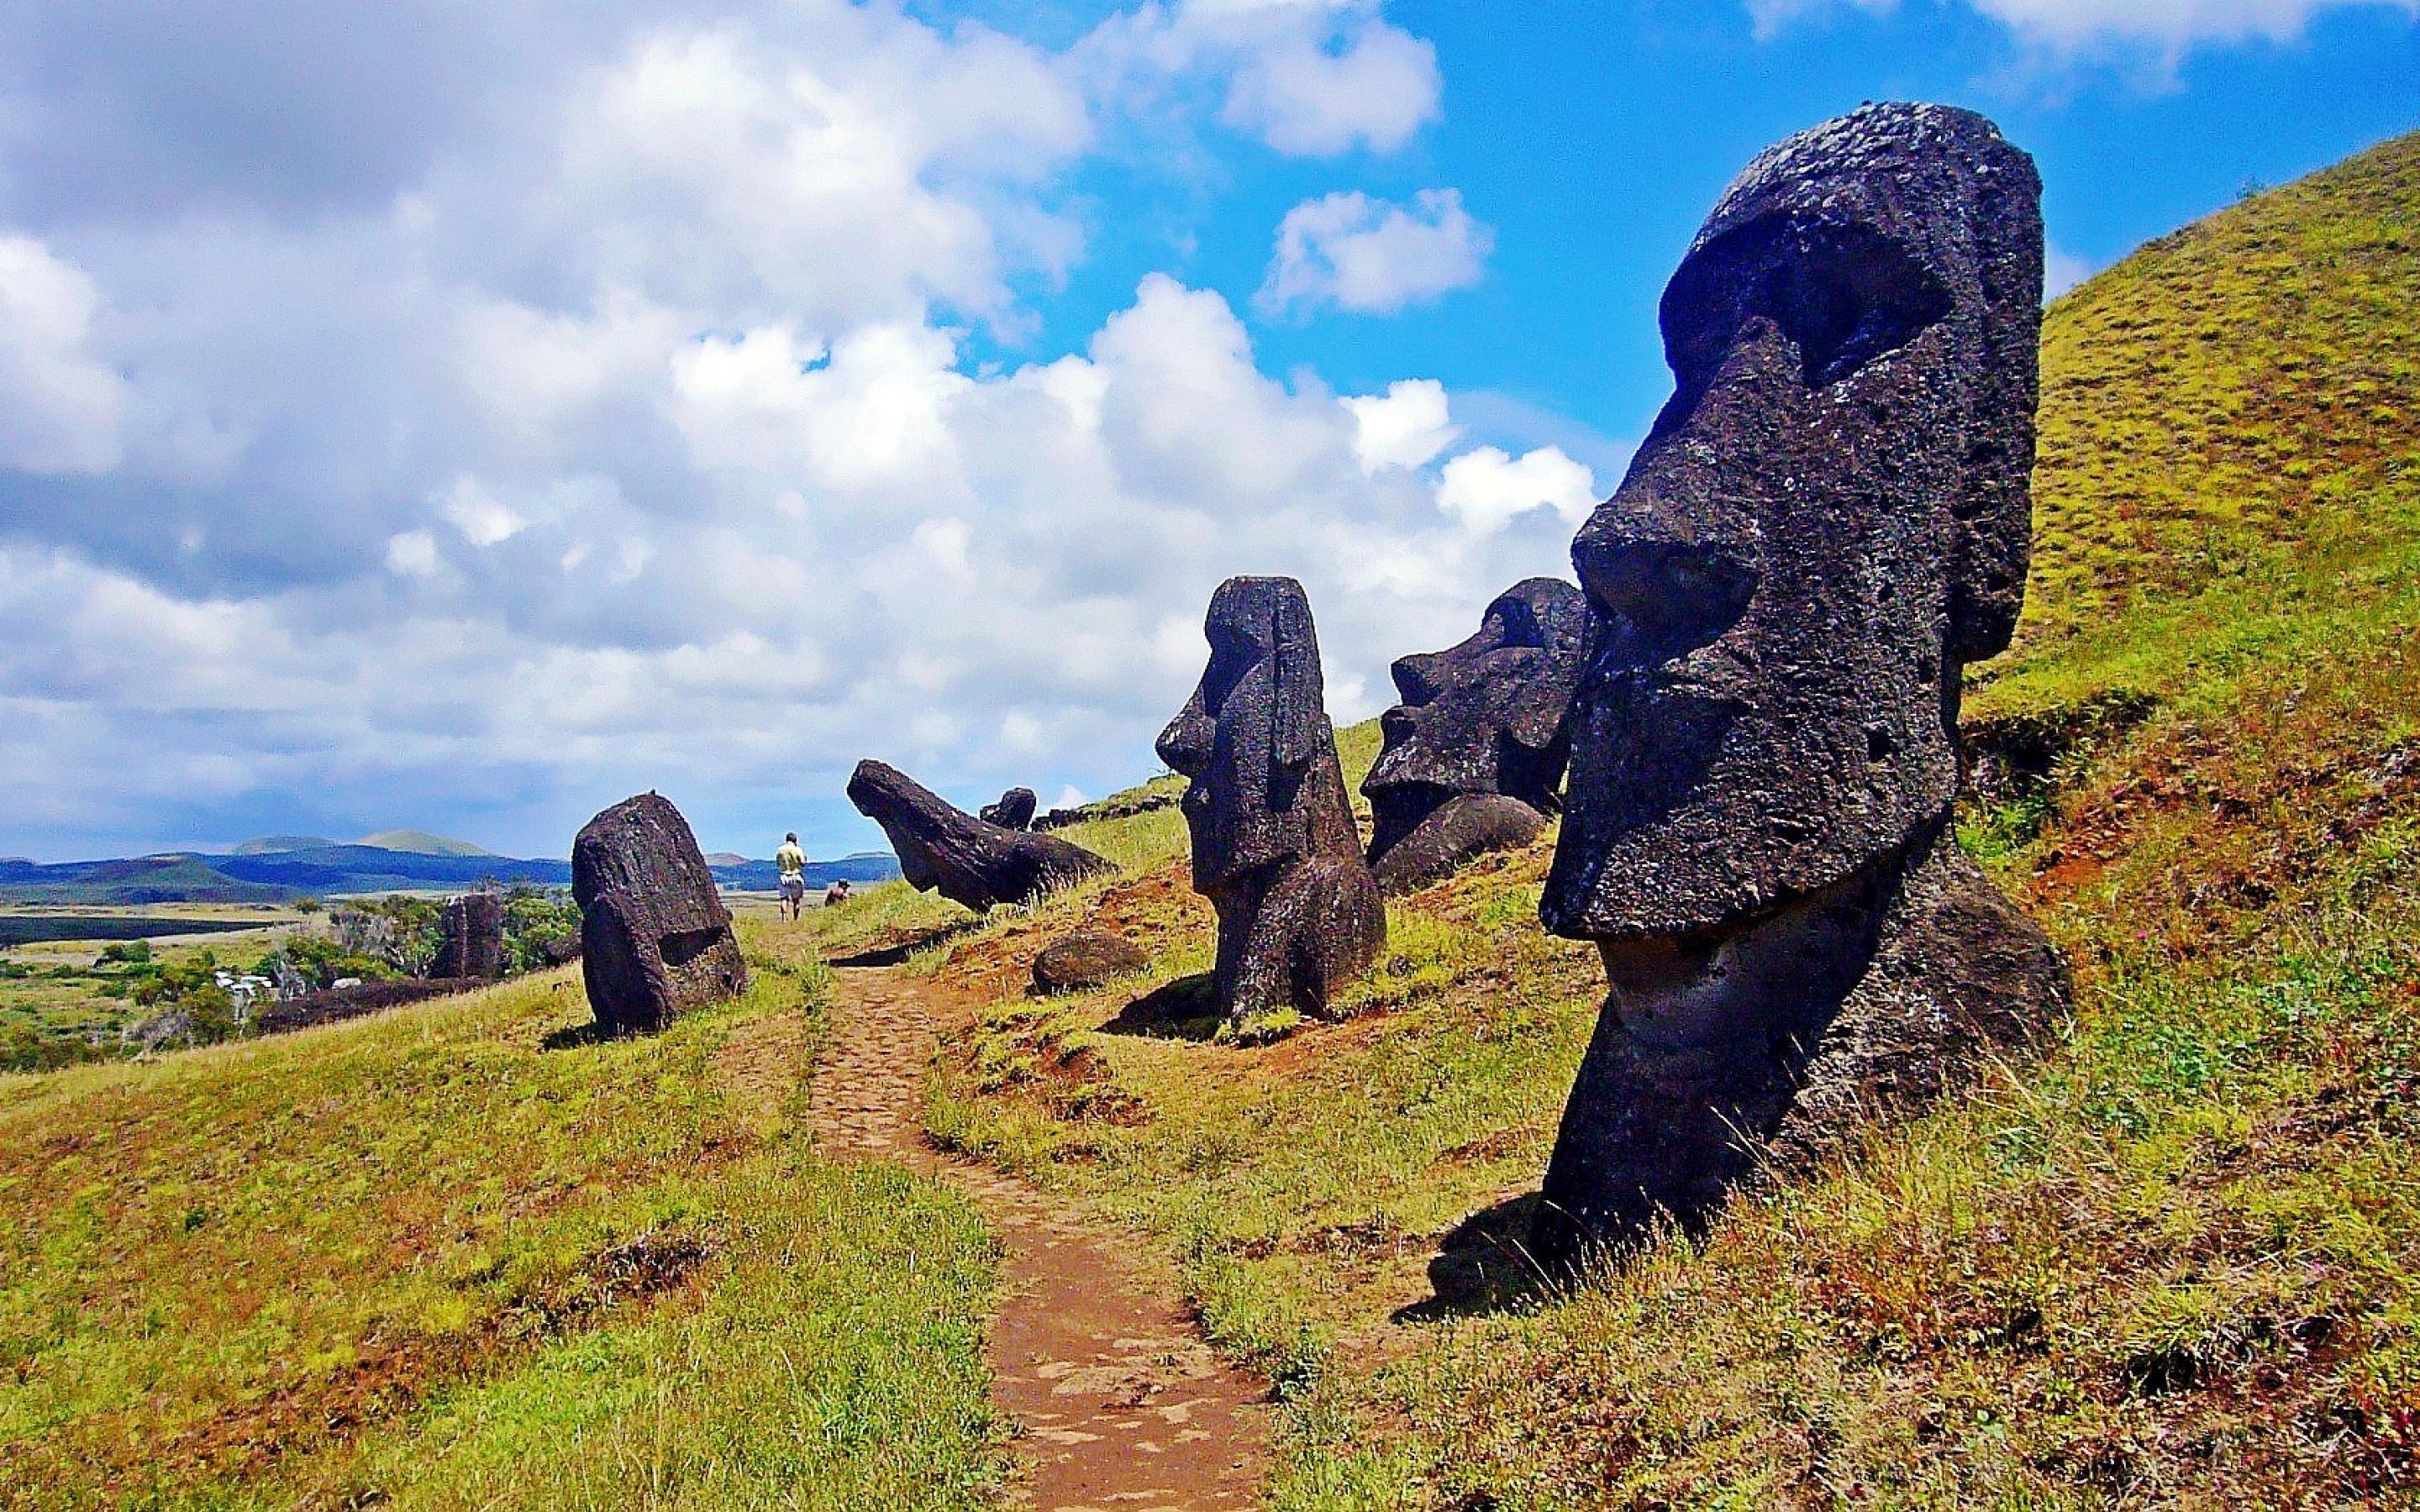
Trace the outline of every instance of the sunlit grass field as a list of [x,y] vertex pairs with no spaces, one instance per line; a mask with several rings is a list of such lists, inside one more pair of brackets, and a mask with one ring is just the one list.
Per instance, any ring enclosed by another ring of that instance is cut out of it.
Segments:
[[557,972],[330,1029],[0,1082],[0,1501],[14,1505],[847,1506],[980,1504],[999,1468],[981,1342],[994,1279],[991,1243],[975,1212],[951,1191],[893,1167],[825,1165],[805,1133],[807,1077],[820,1011],[818,969],[752,928],[756,982],[745,997],[648,1040],[592,1043],[576,972]]

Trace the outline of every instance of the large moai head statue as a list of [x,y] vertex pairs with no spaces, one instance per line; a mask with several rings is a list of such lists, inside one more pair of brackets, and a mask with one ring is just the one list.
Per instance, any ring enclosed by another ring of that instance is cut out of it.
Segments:
[[1569,748],[1565,718],[1581,663],[1590,613],[1580,591],[1559,579],[1539,577],[1520,582],[1489,604],[1478,633],[1446,651],[1401,657],[1391,668],[1400,701],[1381,717],[1385,747],[1361,789],[1371,801],[1375,825],[1369,856],[1384,888],[1392,893],[1441,877],[1477,851],[1528,842],[1558,809]]
[[880,825],[899,859],[905,879],[919,890],[935,891],[980,914],[998,904],[1019,904],[1113,868],[1105,858],[1067,841],[987,822],[959,810],[892,766],[868,759],[856,767],[845,790],[855,807]]
[[1592,620],[1592,644],[1573,702],[1565,817],[1541,914],[1553,932],[1600,942],[1609,995],[1577,1077],[1545,1180],[1534,1248],[1549,1259],[1635,1238],[1665,1217],[1693,1226],[1753,1173],[1802,1169],[1851,1149],[1870,1119],[1918,1106],[2047,1024],[2068,997],[2064,969],[2047,940],[1944,835],[1958,779],[1956,720],[1962,664],[2005,647],[2020,609],[2028,552],[2041,275],[2040,181],[2030,162],[1978,115],[1939,106],[1873,105],[1790,139],[1757,158],[1718,202],[1667,290],[1660,313],[1676,390],[1619,489],[1580,530],[1573,552]]
[[1193,779],[1181,804],[1192,836],[1195,887],[1204,893],[1279,862],[1359,848],[1341,790],[1330,795],[1315,779],[1336,765],[1333,728],[1325,712],[1323,676],[1309,600],[1298,581],[1277,578],[1234,578],[1216,590],[1204,624],[1211,657],[1192,698],[1156,741],[1157,754],[1173,770]]
[[582,964],[587,992],[599,1032],[609,1035],[660,1029],[675,1017],[740,993],[749,976],[713,876],[684,817],[669,800],[650,792],[626,800],[597,814],[578,833],[572,851],[572,893],[582,911]]
[[1319,1012],[1332,986],[1367,966],[1385,939],[1384,909],[1349,807],[1324,694],[1318,650],[1309,602],[1300,584],[1290,579],[1235,578],[1216,590],[1204,623],[1211,656],[1196,691],[1157,740],[1157,752],[1170,767],[1191,779],[1181,804],[1191,835],[1194,887],[1211,900],[1219,918],[1216,990],[1222,1007],[1234,1022],[1283,1005]]
[[2028,551],[2041,274],[2040,181],[2031,162],[1978,115],[1931,105],[1873,105],[1790,139],[1757,158],[1716,205],[1665,293],[1660,317],[1677,388],[1617,493],[1583,526],[1573,550],[1599,641],[1575,696],[1567,815],[1543,916],[1556,933],[1600,939],[1687,933],[1826,887],[1895,852],[1950,806],[1957,779],[1955,722],[1962,664],[2005,647],[2021,605]]

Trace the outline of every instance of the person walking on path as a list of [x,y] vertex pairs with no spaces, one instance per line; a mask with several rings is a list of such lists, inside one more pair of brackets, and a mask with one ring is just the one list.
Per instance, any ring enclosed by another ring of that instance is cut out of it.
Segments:
[[807,860],[794,832],[786,835],[774,858],[779,874],[781,906],[794,922],[801,917],[805,891],[804,869]]

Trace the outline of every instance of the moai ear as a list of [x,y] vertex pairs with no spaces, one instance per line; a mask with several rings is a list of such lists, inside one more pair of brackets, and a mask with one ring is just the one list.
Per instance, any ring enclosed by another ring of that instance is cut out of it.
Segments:
[[1965,473],[1957,504],[1948,651],[1957,662],[1985,658],[2007,648],[2022,607],[2031,544],[2030,478],[2035,451],[2043,249],[2040,179],[2030,158],[1993,135],[1973,192],[1971,208],[1983,295],[1982,363],[1969,423]]
[[1322,745],[1332,739],[1325,718],[1323,676],[1314,629],[1307,596],[1298,584],[1287,579],[1274,595],[1271,630],[1274,691],[1272,758],[1277,764],[1294,773],[1303,771],[1318,754]]

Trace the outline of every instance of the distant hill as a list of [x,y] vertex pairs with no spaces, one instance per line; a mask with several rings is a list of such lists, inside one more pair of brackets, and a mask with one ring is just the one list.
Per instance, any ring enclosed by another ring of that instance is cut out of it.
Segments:
[[391,829],[365,837],[353,843],[361,847],[427,856],[489,856],[497,854],[470,842],[414,829]]
[[740,867],[750,864],[750,858],[737,853],[726,852],[706,853],[705,858],[708,865],[715,868],[733,867]]
[[[510,858],[475,849],[423,852],[361,844],[337,844],[304,837],[263,837],[225,856],[184,854],[44,865],[22,859],[0,860],[0,903],[144,904],[179,902],[276,903],[303,897],[470,888],[489,883],[564,887],[571,880],[567,860]],[[805,872],[811,886],[820,888],[843,877],[858,885],[897,878],[898,863],[887,853],[865,853],[830,861],[810,862]],[[771,890],[778,883],[773,862],[736,857],[709,859],[719,886],[738,890]],[[463,843],[427,835],[427,840],[459,846]],[[396,839],[415,832],[392,830],[385,838]]]
[[339,842],[325,838],[300,836],[264,836],[252,839],[236,845],[230,854],[240,856],[275,854],[332,847]]

